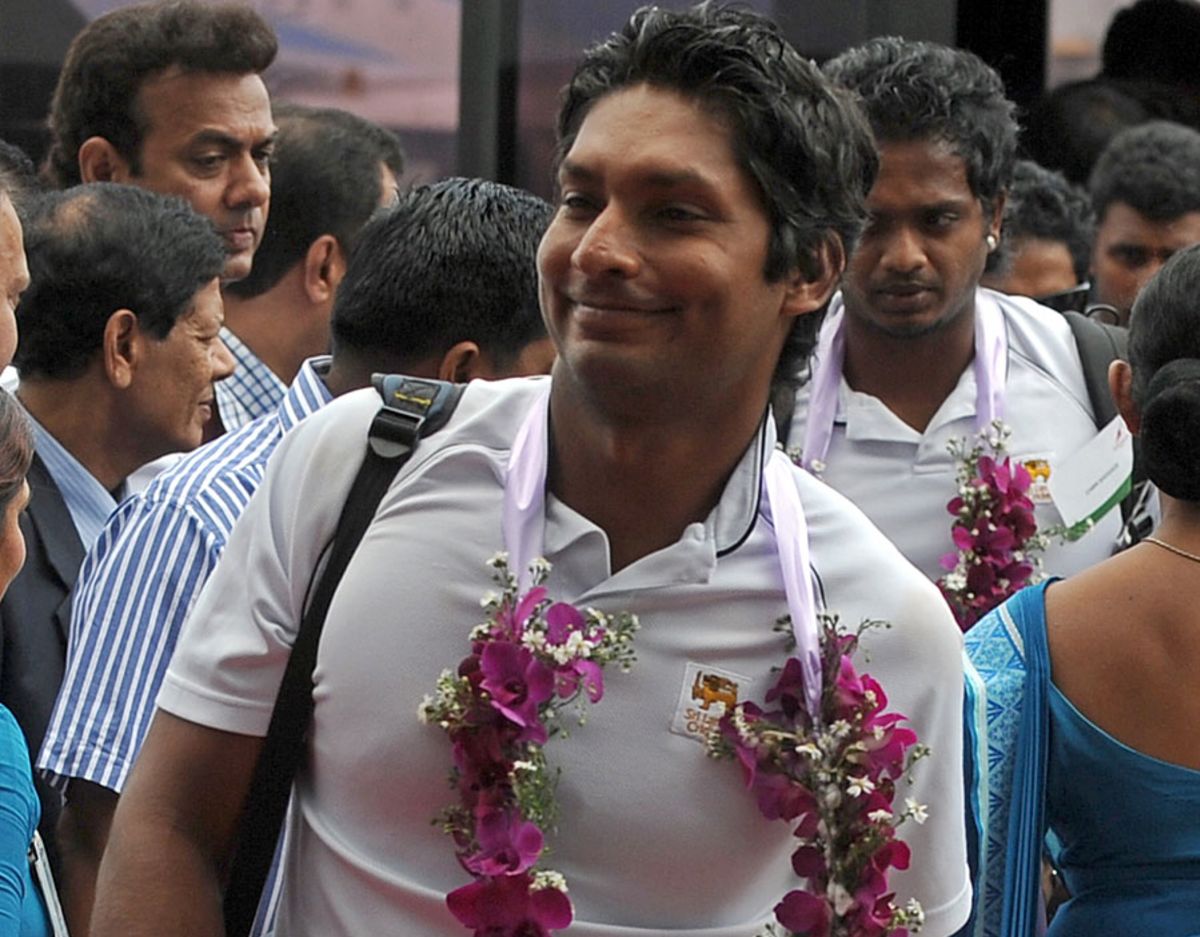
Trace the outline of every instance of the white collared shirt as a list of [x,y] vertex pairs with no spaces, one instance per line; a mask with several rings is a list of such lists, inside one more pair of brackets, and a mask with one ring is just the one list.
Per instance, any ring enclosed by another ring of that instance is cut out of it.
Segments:
[[[605,532],[552,496],[546,499],[544,550],[553,567],[548,585],[557,599],[641,616],[634,671],[606,673],[606,697],[566,739],[554,740],[546,755],[564,770],[557,792],[562,816],[548,862],[566,875],[576,912],[575,937],[632,937],[668,933],[683,937],[746,937],[770,918],[774,904],[797,883],[788,860],[795,843],[786,824],[761,818],[735,764],[714,762],[686,728],[689,692],[698,671],[732,674],[740,698],[761,699],[788,652],[773,622],[787,611],[773,533],[759,512],[762,461],[774,443],[769,423],[746,452],[709,519],[687,526],[677,542],[612,574]],[[452,843],[429,820],[452,801],[446,779],[452,756],[444,732],[418,723],[416,708],[444,668],[452,668],[468,653],[468,630],[480,620],[479,598],[492,586],[483,561],[500,547],[502,489],[511,442],[538,390],[534,379],[470,384],[450,425],[424,441],[388,491],[333,599],[316,668],[310,767],[300,776],[278,928],[286,934],[387,933],[458,937],[463,930],[445,908],[445,894],[469,880],[454,858]],[[238,733],[263,735],[312,573],[358,468],[379,396],[369,390],[336,400],[284,439],[186,626],[159,696],[159,706],[190,721]],[[965,862],[961,734],[961,637],[937,591],[845,500],[798,469],[796,475],[809,526],[814,575],[828,607],[852,627],[865,617],[886,618],[895,626],[867,637],[871,672],[934,751],[905,792],[930,806],[931,821],[902,830],[914,853],[913,868],[892,880],[903,897],[918,895],[927,909],[926,937],[945,937],[966,921],[971,897]]]
[[[976,386],[974,369],[968,366],[923,433],[905,424],[879,398],[852,390],[843,378],[839,389],[836,421],[821,478],[855,503],[916,567],[933,580],[945,573],[939,559],[954,549],[950,534],[953,518],[945,507],[956,494],[955,464],[946,447],[953,437],[974,437]],[[1013,430],[1008,452],[1019,462],[1068,458],[1098,433],[1082,373],[1082,364],[1070,327],[1061,315],[1029,300],[980,289],[975,302],[997,304],[1003,313],[1009,343],[1004,422]],[[1053,543],[1043,555],[1046,573],[1066,577],[1110,556],[1122,522],[1115,508],[1081,539],[1070,544]],[[804,439],[809,389],[803,387],[798,394],[789,438],[795,445]],[[1052,502],[1035,504],[1039,528],[1046,529],[1063,523]],[[831,313],[841,304],[841,295],[835,297]]]

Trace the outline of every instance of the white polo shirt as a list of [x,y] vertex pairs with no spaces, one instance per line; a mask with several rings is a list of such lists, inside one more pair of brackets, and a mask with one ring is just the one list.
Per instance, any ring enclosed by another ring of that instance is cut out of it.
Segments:
[[[945,573],[938,560],[954,548],[950,534],[953,518],[945,507],[956,494],[956,466],[946,447],[953,437],[974,437],[976,382],[973,367],[967,367],[922,434],[906,424],[876,397],[852,390],[843,378],[840,385],[834,427],[821,478],[855,503],[914,565],[934,581]],[[1098,433],[1082,373],[1082,363],[1070,327],[1061,315],[1027,299],[980,288],[975,304],[994,304],[1002,310],[1009,344],[1004,419],[1012,431],[1008,453],[1021,462],[1069,457]],[[1066,577],[1110,556],[1121,526],[1120,513],[1114,509],[1080,540],[1067,544],[1053,543],[1043,554],[1046,573]],[[788,444],[800,445],[805,437],[809,387],[799,390]],[[1063,523],[1054,504],[1044,501],[1034,506],[1040,529]],[[831,305],[830,315],[842,305],[840,293]]]
[[[605,696],[584,725],[547,747],[548,758],[564,770],[558,791],[562,815],[547,864],[566,875],[576,912],[575,937],[611,937],[659,934],[749,937],[796,882],[788,860],[795,843],[786,824],[761,818],[734,763],[713,762],[689,730],[700,718],[690,692],[700,674],[717,673],[737,684],[739,697],[761,700],[787,650],[773,623],[787,610],[772,531],[758,512],[762,462],[774,443],[769,421],[736,469],[711,517],[686,529],[678,542],[612,574],[604,531],[548,495],[544,547],[553,568],[548,585],[556,598],[641,616],[636,665],[630,674],[607,673]],[[397,934],[458,937],[465,932],[445,908],[445,893],[468,882],[448,838],[429,821],[454,798],[447,781],[452,755],[444,732],[418,723],[416,709],[441,672],[467,656],[469,629],[482,618],[478,600],[491,586],[484,560],[501,546],[502,487],[511,442],[538,390],[535,379],[470,384],[450,424],[422,444],[386,495],[331,605],[315,674],[311,759],[299,778],[279,923],[282,935]],[[239,733],[264,735],[310,579],[358,468],[379,395],[367,390],[335,401],[284,438],[186,627],[158,699],[160,707],[191,721]],[[867,616],[890,620],[893,628],[869,635],[869,670],[935,753],[918,767],[911,795],[930,806],[929,822],[903,828],[914,853],[912,871],[894,876],[900,894],[919,896],[929,914],[925,937],[951,934],[967,919],[970,897],[964,847],[961,733],[961,638],[938,594],[847,501],[799,470],[795,477],[807,512],[814,569],[827,605],[852,626]]]

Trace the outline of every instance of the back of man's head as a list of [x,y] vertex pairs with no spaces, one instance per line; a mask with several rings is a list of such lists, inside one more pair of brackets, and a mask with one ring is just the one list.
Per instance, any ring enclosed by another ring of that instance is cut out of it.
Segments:
[[858,94],[879,145],[917,141],[943,142],[965,162],[971,192],[989,207],[1007,187],[1015,160],[1017,128],[1012,101],[1007,100],[1000,76],[973,53],[923,41],[882,36],[847,51],[825,64],[824,71],[835,83]]
[[19,215],[23,214],[28,203],[42,188],[37,178],[34,164],[28,155],[18,147],[4,140],[0,140],[0,190],[8,195]]
[[273,289],[287,272],[303,259],[312,242],[324,234],[333,235],[348,256],[360,230],[386,197],[384,167],[394,180],[404,172],[404,157],[399,140],[393,133],[361,117],[334,108],[312,108],[294,104],[276,104],[272,113],[278,129],[271,161],[271,206],[262,242],[257,249],[249,276],[226,284],[223,291],[241,299],[251,299]]
[[[868,130],[858,109],[785,40],[775,23],[751,11],[707,3],[681,12],[646,6],[634,13],[623,29],[585,52],[566,90],[558,119],[559,158],[569,151],[584,120],[595,103],[614,91],[642,84],[667,89],[703,104],[729,122],[736,159],[760,193],[771,227],[764,277],[773,282],[796,270],[816,277],[815,258],[833,239],[850,254],[866,220],[865,200],[879,165]],[[799,316],[780,358],[776,378],[790,379],[814,342],[821,316]]]
[[1200,46],[1200,4],[1193,0],[1138,0],[1114,14],[1105,36],[1102,52],[1102,75],[1107,78],[1158,82],[1200,88],[1200,63],[1195,52]]
[[455,178],[416,188],[369,222],[361,233],[333,306],[332,329],[335,359],[348,354],[363,362],[383,356],[390,369],[440,356],[457,342],[474,341],[499,369],[517,358],[526,345],[546,335],[537,300],[536,248],[554,210],[546,202],[522,190],[482,180]]
[[1165,221],[1200,209],[1200,132],[1167,121],[1154,121],[1124,130],[1113,138],[1098,160],[1091,176],[1089,188],[1096,217],[1102,222],[1106,212],[1113,203],[1123,202],[1151,221]]
[[148,78],[174,65],[186,71],[239,74],[260,73],[272,63],[278,49],[275,34],[259,14],[245,4],[211,4],[196,0],[167,0],[127,7],[103,15],[84,28],[70,44],[53,98],[49,120],[52,140],[46,169],[57,186],[66,187],[80,183],[79,148],[90,136],[104,137],[137,172],[144,122],[136,107],[138,90]]
[[105,326],[113,312],[126,308],[136,314],[140,328],[155,338],[164,338],[192,305],[197,292],[220,275],[226,257],[222,243],[210,224],[180,199],[158,195],[139,188],[109,183],[94,183],[44,195],[36,201],[24,229],[31,281],[18,306],[19,345],[14,361],[24,378],[69,380],[82,374],[101,349]]

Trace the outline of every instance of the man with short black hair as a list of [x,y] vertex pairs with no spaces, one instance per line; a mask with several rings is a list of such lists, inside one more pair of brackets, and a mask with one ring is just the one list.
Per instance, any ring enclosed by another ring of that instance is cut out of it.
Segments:
[[[460,754],[501,786],[521,768],[495,775],[481,734],[477,760],[416,717],[423,696],[470,651],[490,552],[507,549],[516,572],[540,554],[552,565],[546,588],[564,602],[641,615],[634,671],[607,677],[603,700],[545,754],[562,772],[552,862],[568,879],[578,936],[753,934],[795,881],[791,824],[765,822],[736,767],[709,758],[703,721],[689,718],[692,688],[710,675],[730,698],[762,700],[789,647],[773,625],[788,612],[807,641],[815,641],[817,604],[853,623],[882,616],[894,626],[865,638],[872,672],[936,754],[919,765],[905,794],[930,804],[930,822],[901,830],[913,859],[888,885],[926,904],[925,934],[944,937],[965,923],[969,902],[962,820],[961,640],[938,593],[849,504],[776,453],[768,403],[775,374],[804,358],[859,227],[876,162],[868,129],[854,107],[757,14],[708,3],[685,12],[643,7],[620,32],[584,54],[559,113],[558,210],[538,248],[541,311],[558,353],[550,380],[472,382],[444,427],[421,441],[386,492],[337,589],[321,638],[312,694],[315,709],[295,790],[278,930],[293,935],[392,933],[452,937],[476,928],[447,908],[448,892],[485,890],[465,873],[454,842],[429,821],[450,803],[445,774]],[[285,438],[185,628],[101,869],[94,936],[220,932],[219,879],[314,572],[367,449],[367,429],[380,407],[373,391],[337,400]],[[476,910],[505,916],[504,932],[544,932],[521,905],[498,907],[482,896]]]
[[[158,0],[109,11],[84,27],[70,44],[51,104],[51,147],[45,171],[60,188],[94,180],[120,182],[183,198],[218,229],[227,255],[221,278],[226,282],[246,277],[264,233],[270,196],[270,161],[276,132],[268,92],[260,75],[276,57],[278,41],[266,21],[246,4],[211,4],[196,0]],[[238,366],[234,378],[217,387],[216,413],[209,436],[275,410],[294,373],[278,373],[265,363],[273,343],[242,336],[232,314],[223,335]],[[279,336],[288,336],[287,320],[276,322]]]
[[[1095,437],[1098,429],[1071,327],[1060,314],[1027,300],[978,288],[988,255],[997,250],[1016,147],[1014,109],[996,72],[971,53],[925,42],[882,37],[847,51],[825,65],[827,75],[858,95],[875,132],[882,168],[868,198],[870,219],[823,326],[811,383],[798,398],[788,444],[802,450],[803,463],[861,508],[914,565],[933,581],[947,572],[940,560],[956,550],[948,504],[958,491],[956,460],[947,449],[952,439],[972,440],[999,419],[1010,427],[1009,454],[1017,460],[1057,465]],[[1044,555],[1047,572],[1066,575],[1110,555],[1121,523],[1113,511],[1077,542],[1051,545]],[[1034,495],[1038,525],[1044,529],[1063,522],[1043,485]]]
[[1108,145],[1094,166],[1089,185],[1097,227],[1092,254],[1093,301],[1117,308],[1120,324],[1126,324],[1138,292],[1174,252],[1200,241],[1200,131],[1165,121],[1154,121],[1121,131]]
[[[33,754],[40,746],[63,674],[72,591],[82,560],[122,496],[125,478],[139,466],[168,452],[195,449],[213,404],[213,383],[228,376],[233,364],[218,337],[222,319],[219,279],[226,253],[210,225],[181,201],[116,184],[92,184],[42,197],[26,220],[30,283],[17,310],[20,338],[15,361],[23,376],[18,398],[31,418],[36,453],[29,475],[31,498],[22,523],[29,559],[0,602],[3,654],[0,660],[0,701],[14,712]],[[43,835],[52,851],[59,804],[58,794],[39,782]]]
[[[458,381],[545,372],[554,356],[537,308],[534,251],[551,213],[550,205],[527,193],[486,181],[454,179],[415,189],[359,230],[337,223],[338,243],[354,242],[353,255],[333,307],[334,354],[304,362],[278,413],[257,420],[183,459],[154,480],[143,494],[126,500],[105,527],[81,571],[74,604],[67,672],[37,766],[67,798],[61,825],[64,906],[72,931],[87,933],[96,875],[117,801],[153,713],[154,700],[185,617],[223,549],[230,529],[261,480],[267,459],[284,433],[335,396],[370,384],[371,373],[388,370]],[[281,154],[291,151],[292,116],[281,119]],[[315,114],[305,135],[315,145],[325,118]],[[296,189],[312,197],[325,191],[326,182]],[[347,148],[336,134],[328,143],[336,154]]]

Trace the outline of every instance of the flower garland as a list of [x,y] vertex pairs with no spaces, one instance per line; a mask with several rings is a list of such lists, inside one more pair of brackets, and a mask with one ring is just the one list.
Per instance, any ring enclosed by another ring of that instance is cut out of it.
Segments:
[[937,583],[963,632],[970,629],[982,616],[1027,585],[1038,583],[1042,579],[1041,554],[1049,543],[1050,532],[1039,534],[1032,500],[1027,496],[1033,480],[1025,466],[1006,455],[1010,429],[998,420],[971,441],[961,438],[951,439],[948,448],[957,465],[956,478],[958,493],[947,505],[947,511],[955,518],[950,531],[956,550],[941,557],[940,563],[947,572]]
[[[822,678],[819,720],[812,719],[805,704],[802,664],[790,656],[765,701],[778,707],[768,711],[745,701],[723,716],[708,746],[714,757],[736,758],[764,817],[794,823],[799,845],[792,857],[793,870],[809,887],[790,891],[774,909],[777,923],[794,937],[897,937],[920,929],[925,915],[915,899],[899,909],[887,884],[888,868],[907,869],[910,857],[908,846],[894,836],[897,827],[910,818],[923,824],[927,809],[910,798],[899,815],[892,810],[896,784],[928,750],[910,729],[899,727],[903,715],[884,712],[888,699],[879,684],[868,675],[857,673],[851,660],[863,632],[882,623],[865,621],[854,634],[840,631],[836,616],[820,615]],[[789,627],[788,618],[780,619],[781,630]],[[767,934],[779,934],[774,925],[768,925]]]
[[582,725],[587,704],[599,702],[604,692],[603,667],[614,663],[627,672],[635,660],[632,642],[638,619],[627,613],[611,615],[550,600],[543,584],[551,567],[543,558],[529,564],[531,588],[522,596],[504,552],[487,561],[502,592],[486,595],[482,603],[487,619],[471,631],[471,652],[454,672],[444,670],[437,682],[435,695],[425,697],[417,713],[422,722],[442,728],[452,741],[454,764],[450,780],[460,802],[442,812],[437,821],[453,839],[459,861],[475,880],[447,895],[447,906],[456,919],[482,937],[541,937],[569,925],[574,916],[563,875],[536,867],[545,849],[545,835],[556,825],[555,776],[549,769],[543,749],[550,737],[567,735],[562,714],[572,707]]

